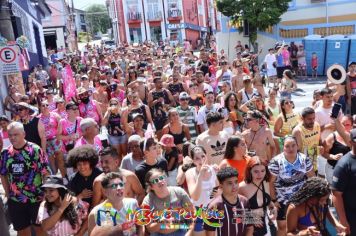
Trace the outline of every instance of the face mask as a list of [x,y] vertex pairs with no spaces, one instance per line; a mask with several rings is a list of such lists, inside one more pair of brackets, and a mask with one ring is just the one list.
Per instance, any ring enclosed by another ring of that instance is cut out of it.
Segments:
[[90,101],[89,97],[83,97],[85,98],[81,98],[81,101],[86,104],[88,104],[89,100]]

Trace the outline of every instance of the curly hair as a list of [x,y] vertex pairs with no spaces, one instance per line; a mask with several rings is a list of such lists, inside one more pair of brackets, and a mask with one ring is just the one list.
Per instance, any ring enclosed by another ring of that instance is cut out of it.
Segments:
[[331,193],[331,191],[328,184],[326,180],[319,177],[312,177],[308,179],[307,179],[305,183],[303,185],[290,199],[288,204],[300,205],[308,200],[313,197],[320,198],[327,195]]
[[[74,205],[73,203],[72,203],[68,205],[68,206],[64,211],[61,217],[61,220],[68,220],[73,230],[74,229],[75,229],[79,223],[78,219],[78,215]],[[54,203],[52,202],[48,202],[46,199],[45,204],[45,208],[46,208],[49,215],[53,215],[56,211],[54,211]],[[67,190],[63,188],[58,188],[57,190],[61,198],[63,199],[67,193],[72,195],[74,194],[69,193],[68,190]]]
[[89,162],[92,169],[94,169],[98,162],[98,154],[96,150],[90,145],[83,145],[79,147],[77,147],[75,148],[70,151],[68,155],[68,165],[75,168],[77,167],[78,162]]

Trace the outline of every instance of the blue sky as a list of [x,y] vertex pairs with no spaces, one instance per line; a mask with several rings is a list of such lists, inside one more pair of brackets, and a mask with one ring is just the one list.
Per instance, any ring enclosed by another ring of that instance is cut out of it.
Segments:
[[84,10],[84,9],[92,4],[105,4],[105,0],[68,0],[68,1],[71,5],[71,1],[74,1],[74,7],[78,9]]

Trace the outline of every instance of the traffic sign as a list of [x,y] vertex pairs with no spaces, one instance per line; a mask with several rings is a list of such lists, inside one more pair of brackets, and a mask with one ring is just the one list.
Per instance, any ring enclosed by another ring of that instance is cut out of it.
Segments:
[[7,46],[5,47],[0,47],[0,62],[2,65],[0,68],[2,67],[2,69],[1,71],[3,75],[12,74],[18,73],[20,70],[19,64],[18,47],[16,46]]

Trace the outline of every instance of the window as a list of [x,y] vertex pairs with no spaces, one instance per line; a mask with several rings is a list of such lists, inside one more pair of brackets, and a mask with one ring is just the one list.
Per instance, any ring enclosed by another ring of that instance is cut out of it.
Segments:
[[82,13],[80,16],[80,21],[81,23],[85,23],[85,17]]

